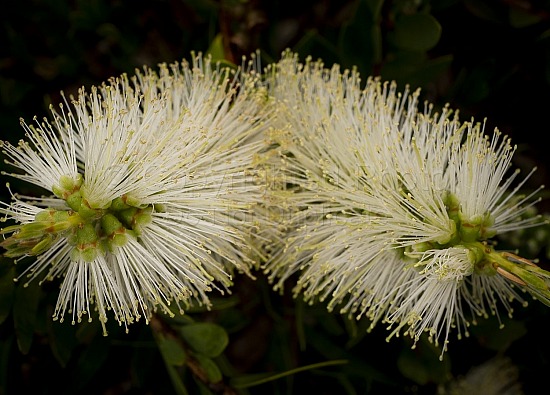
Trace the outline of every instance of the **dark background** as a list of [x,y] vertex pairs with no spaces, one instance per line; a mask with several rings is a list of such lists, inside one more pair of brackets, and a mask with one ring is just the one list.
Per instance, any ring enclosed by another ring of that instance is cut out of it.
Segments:
[[[209,51],[239,64],[241,58],[260,48],[264,65],[277,60],[282,50],[289,47],[300,54],[349,67],[356,66],[364,77],[375,74],[398,82],[399,86],[422,87],[422,97],[439,107],[449,103],[464,119],[486,120],[486,131],[491,132],[496,126],[518,146],[513,165],[526,173],[535,166],[539,168],[524,186],[528,190],[550,182],[548,144],[550,104],[550,1],[493,1],[457,0],[428,1],[326,0],[291,1],[245,0],[139,0],[135,1],[79,0],[5,0],[0,17],[0,138],[14,142],[23,137],[19,119],[48,116],[48,106],[60,101],[60,90],[68,94],[142,67],[189,58],[190,51]],[[331,359],[348,359],[348,364],[303,372],[247,390],[252,394],[319,394],[410,393],[435,394],[437,386],[500,353],[509,356],[517,366],[525,394],[535,394],[547,381],[550,353],[548,308],[535,300],[525,310],[518,305],[513,319],[500,317],[507,325],[500,331],[496,317],[481,322],[468,339],[452,342],[444,363],[437,361],[439,352],[423,342],[413,352],[407,339],[394,339],[387,344],[383,325],[366,335],[366,323],[357,323],[326,313],[322,307],[307,307],[287,295],[275,295],[261,276],[256,283],[238,278],[233,297],[224,300],[228,307],[209,313],[196,312],[197,319],[214,321],[226,327],[231,341],[220,364],[228,377],[252,373],[277,372]],[[15,285],[0,293],[3,319],[0,329],[0,394],[18,394],[30,389],[36,394],[175,394],[161,357],[146,325],[133,325],[128,335],[114,326],[107,338],[100,337],[94,324],[75,327],[50,322],[51,308],[56,302],[55,284],[29,290]],[[549,268],[549,232],[542,229],[512,234],[501,242],[531,258],[539,258],[541,266]],[[550,213],[550,201],[544,193],[539,212]],[[10,310],[14,301],[13,311],[26,311],[23,326]],[[9,180],[16,190],[32,194],[24,184]],[[0,188],[2,201],[9,201],[7,188]],[[198,384],[189,393],[200,393]]]

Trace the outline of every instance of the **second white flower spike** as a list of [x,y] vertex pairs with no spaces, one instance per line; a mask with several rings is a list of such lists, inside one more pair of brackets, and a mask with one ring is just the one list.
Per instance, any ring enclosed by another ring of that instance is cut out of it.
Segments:
[[550,274],[528,261],[495,250],[494,236],[509,231],[539,225],[542,219],[525,215],[535,202],[534,193],[522,198],[518,193],[526,178],[510,190],[518,172],[507,176],[514,150],[509,141],[496,130],[490,138],[484,133],[483,125],[472,122],[460,123],[458,114],[445,107],[438,114],[428,103],[419,111],[419,91],[398,91],[395,83],[383,82],[377,77],[362,82],[356,70],[340,70],[338,65],[328,68],[320,61],[307,60],[302,64],[294,53],[285,52],[281,60],[267,70],[271,92],[278,102],[278,121],[272,133],[273,154],[266,162],[273,188],[269,200],[277,211],[281,242],[271,247],[272,255],[263,267],[276,288],[282,290],[291,277],[296,278],[294,293],[311,303],[327,301],[329,310],[338,308],[341,313],[371,319],[371,329],[379,320],[388,325],[390,337],[403,332],[417,341],[424,332],[445,351],[451,332],[456,331],[459,337],[468,333],[468,327],[479,316],[495,315],[502,308],[511,315],[511,299],[526,303],[521,291],[526,290],[545,303],[550,304]]

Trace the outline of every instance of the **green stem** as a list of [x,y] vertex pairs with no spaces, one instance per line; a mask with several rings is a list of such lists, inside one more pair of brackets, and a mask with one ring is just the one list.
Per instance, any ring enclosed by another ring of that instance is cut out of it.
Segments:
[[528,260],[511,253],[505,252],[500,252],[494,251],[491,247],[491,251],[485,255],[485,260],[490,263],[497,273],[507,278],[517,284],[524,287],[534,297],[543,303],[550,306],[550,272],[543,269]]

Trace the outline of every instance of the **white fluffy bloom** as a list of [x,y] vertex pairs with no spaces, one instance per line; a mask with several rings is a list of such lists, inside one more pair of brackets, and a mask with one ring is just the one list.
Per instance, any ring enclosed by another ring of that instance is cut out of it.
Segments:
[[14,194],[12,204],[3,203],[4,220],[14,220],[16,224],[2,230],[3,235],[12,234],[1,243],[10,257],[37,256],[22,275],[50,280],[59,277],[63,280],[53,319],[62,319],[68,313],[74,324],[96,309],[102,322],[107,321],[107,311],[111,309],[118,323],[126,325],[159,310],[173,315],[170,304],[175,303],[182,313],[185,306],[196,303],[210,306],[208,292],[215,288],[223,293],[231,286],[234,271],[249,273],[252,262],[246,241],[249,236],[251,207],[260,198],[260,188],[251,169],[253,158],[262,142],[258,137],[266,126],[263,102],[266,95],[258,88],[253,61],[235,71],[213,64],[209,57],[193,54],[192,61],[160,66],[158,71],[145,68],[133,77],[123,75],[88,91],[83,90],[52,111],[51,119],[29,125],[22,121],[27,138],[16,146],[7,142],[2,145],[7,162],[20,170],[10,175],[41,187],[52,196],[36,198]]
[[336,65],[328,69],[319,61],[300,62],[294,54],[287,52],[273,70],[267,70],[272,95],[279,101],[278,118],[272,132],[273,154],[266,162],[273,190],[270,198],[282,224],[281,244],[274,246],[264,267],[276,289],[281,289],[292,276],[296,278],[295,295],[303,295],[308,302],[327,301],[329,310],[339,306],[340,312],[358,317],[367,316],[374,326],[380,320],[390,325],[391,336],[402,332],[417,340],[424,331],[437,343],[442,339],[444,351],[452,327],[456,327],[459,336],[468,333],[467,327],[479,316],[498,313],[498,304],[512,313],[511,300],[524,301],[514,286],[520,285],[548,304],[550,275],[529,262],[513,255],[495,251],[491,238],[497,234],[540,224],[540,218],[521,218],[535,202],[532,194],[522,198],[517,193],[525,181],[510,190],[517,172],[506,178],[514,151],[509,140],[496,131],[491,137],[485,136],[482,124],[463,123],[446,107],[436,114],[430,105],[418,110],[419,91],[397,92],[396,84],[369,77],[364,85],[356,71],[342,70]]

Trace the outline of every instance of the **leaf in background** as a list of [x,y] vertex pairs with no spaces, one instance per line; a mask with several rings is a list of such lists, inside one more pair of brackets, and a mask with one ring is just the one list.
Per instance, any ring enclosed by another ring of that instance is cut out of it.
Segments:
[[408,51],[400,51],[384,64],[381,73],[382,77],[386,80],[395,80],[402,88],[407,84],[413,89],[419,87],[424,87],[435,80],[446,71],[450,69],[453,59],[453,55],[446,55],[434,58],[427,58],[424,53]]
[[465,8],[472,14],[481,19],[486,21],[500,23],[505,23],[507,15],[502,11],[505,11],[505,7],[501,7],[501,3],[497,2],[488,2],[476,0],[463,0]]
[[174,366],[183,366],[187,358],[186,353],[181,344],[175,339],[167,337],[161,335],[156,337],[157,344],[160,352],[167,365]]
[[354,66],[358,68],[359,72],[363,75],[369,75],[373,73],[374,65],[379,64],[382,59],[382,38],[380,26],[382,1],[378,0],[362,0],[357,3],[353,19],[347,24],[342,27],[339,38],[339,44],[343,66],[350,68]]
[[427,340],[423,335],[414,349],[404,346],[397,360],[397,365],[402,375],[412,380],[421,386],[430,383],[443,383],[447,381],[451,375],[450,368],[450,363],[448,358],[444,358],[442,362],[438,359],[442,351]]
[[497,351],[504,351],[514,342],[527,334],[527,330],[524,322],[515,320],[507,319],[503,320],[502,326],[499,325],[498,320],[491,316],[491,319],[480,321],[477,325],[470,327],[471,334],[476,337],[479,343],[486,348]]
[[175,339],[170,337],[166,337],[161,331],[155,332],[154,330],[154,338],[165,365],[167,371],[171,380],[172,386],[176,395],[188,395],[188,392],[182,379],[182,375],[178,368],[184,365],[187,359],[187,355],[181,344]]
[[223,44],[223,35],[220,33],[215,36],[215,37],[210,44],[210,45],[206,53],[210,55],[211,55],[212,59],[214,63],[219,60],[224,60],[225,58],[225,54]]
[[62,367],[66,367],[67,364],[77,343],[76,338],[76,327],[74,326],[61,323],[51,320],[47,320],[49,337],[49,343],[53,354]]
[[229,340],[228,336],[224,328],[218,325],[210,323],[192,323],[184,326],[180,328],[180,333],[185,342],[195,351],[209,357],[215,357],[221,354],[228,344]]
[[107,359],[109,355],[110,343],[109,339],[102,336],[96,336],[91,343],[84,348],[78,359],[74,368],[74,372],[71,376],[72,385],[70,387],[74,393],[79,393],[87,386],[94,376],[100,369]]
[[395,24],[395,28],[393,36],[394,44],[398,47],[406,50],[417,51],[421,52],[426,51],[434,47],[438,42],[441,36],[441,25],[432,15],[424,13],[419,13],[408,15],[402,15],[398,17]]
[[301,54],[315,54],[315,58],[323,59],[325,64],[329,65],[335,62],[339,59],[336,45],[317,31],[313,30],[307,30],[292,48],[293,52]]
[[11,310],[13,302],[14,297],[15,283],[13,280],[15,276],[15,267],[12,261],[7,259],[2,258],[0,261],[0,324],[5,321]]
[[129,360],[129,370],[131,381],[135,387],[142,389],[153,384],[160,394],[160,388],[172,388],[170,383],[157,384],[159,377],[159,370],[160,366],[166,366],[160,353],[158,345],[155,340],[152,332],[150,326],[142,326],[139,335],[134,341]]
[[220,33],[213,39],[206,53],[211,55],[213,64],[219,63],[222,66],[228,67],[232,69],[236,69],[237,67],[236,65],[227,59],[224,49],[223,44],[223,35]]
[[33,281],[28,284],[28,286],[21,284],[15,289],[15,300],[13,306],[13,312],[15,332],[17,339],[17,343],[20,350],[23,354],[27,354],[31,347],[34,334],[38,306],[41,295],[41,291],[37,281]]
[[174,366],[166,364],[168,365],[166,367],[169,374],[174,390],[176,395],[188,395],[188,392],[182,380],[178,371]]
[[368,335],[369,327],[371,324],[371,322],[367,320],[357,320],[351,317],[343,317],[343,322],[345,326],[348,338],[349,339],[346,343],[346,349],[350,349],[362,341]]
[[492,81],[494,78],[494,71],[497,67],[494,61],[487,61],[485,62],[476,64],[475,68],[471,70],[462,70],[457,78],[456,87],[457,91],[454,93],[455,97],[459,97],[463,103],[470,104],[478,103],[483,100],[487,99],[490,95],[492,91]]
[[[317,328],[308,328],[306,335],[309,346],[316,350],[324,357],[331,360],[345,360],[349,362],[342,368],[342,374],[349,378],[354,378],[359,377],[369,386],[374,382],[378,382],[391,387],[396,387],[398,384],[384,369],[382,365],[376,361],[365,358],[363,354],[358,355],[354,353],[354,349],[348,350],[344,348],[336,341],[334,337]],[[390,359],[392,354],[388,353],[383,356]]]
[[[208,307],[191,302],[191,303],[185,310],[185,315],[180,314],[178,306],[170,306],[170,310],[177,316],[181,317],[182,321],[181,323],[186,324],[195,321],[189,314],[196,313],[200,313],[224,310],[234,307],[238,306],[240,302],[239,298],[237,296],[217,297],[214,296],[209,298],[212,302],[212,306]],[[171,320],[175,320],[172,317]]]
[[206,374],[209,382],[212,383],[216,383],[222,380],[223,376],[220,370],[216,364],[212,359],[200,354],[196,354],[194,357]]
[[305,307],[305,302],[300,298],[296,298],[295,309],[295,320],[296,334],[300,350],[303,351],[306,349],[306,345],[307,343],[305,335],[304,311]]

